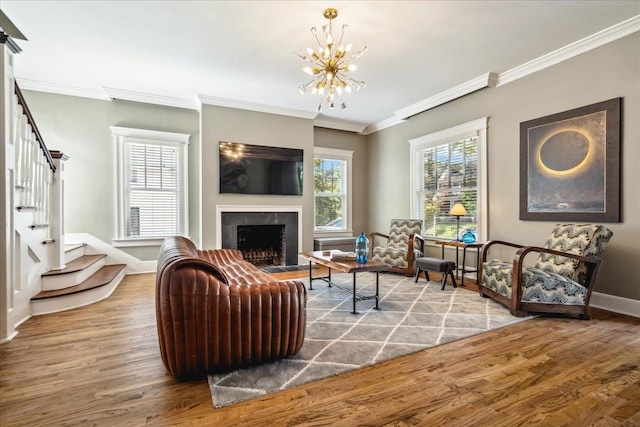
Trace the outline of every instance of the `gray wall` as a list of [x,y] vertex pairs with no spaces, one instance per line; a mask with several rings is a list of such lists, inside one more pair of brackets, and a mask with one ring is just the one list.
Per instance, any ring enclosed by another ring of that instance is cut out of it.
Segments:
[[[198,115],[197,111],[126,101],[107,101],[24,90],[25,98],[48,148],[64,152],[70,158],[65,164],[65,187],[64,191],[65,215],[65,233],[91,233],[109,244],[116,235],[115,220],[116,192],[115,188],[116,158],[116,146],[111,135],[110,126],[118,126],[190,134],[190,169],[193,150],[198,150],[199,140]],[[157,259],[159,247],[121,248],[127,252],[143,260]],[[198,234],[197,210],[190,199],[190,225],[192,233]],[[200,183],[191,181],[189,185],[190,191],[196,192]]]
[[[500,87],[480,91],[410,118],[407,122],[369,136],[369,226],[384,230],[391,218],[409,216],[409,147],[408,140],[485,116],[490,116],[488,134],[489,223],[489,238],[512,241],[524,244],[542,244],[555,222],[519,220],[519,124],[524,121],[618,97],[623,97],[622,165],[621,175],[622,222],[605,224],[615,233],[603,256],[603,265],[595,291],[633,299],[639,299],[640,255],[640,169],[637,165],[640,153],[640,34],[636,33]],[[384,170],[395,173],[377,173]]]
[[[519,220],[519,122],[617,97],[623,97],[622,222],[606,224],[615,234],[603,257],[604,261],[596,291],[639,300],[640,254],[640,169],[635,164],[640,157],[640,48],[640,34],[636,33],[506,85],[480,91],[410,118],[407,122],[365,137],[346,132],[315,128],[311,120],[204,105],[200,116],[196,111],[123,101],[112,102],[27,91],[25,95],[49,148],[61,150],[71,157],[66,166],[66,232],[89,232],[108,242],[114,237],[115,174],[115,147],[108,127],[113,125],[192,134],[189,153],[190,232],[199,247],[212,248],[215,244],[215,205],[220,204],[302,205],[303,209],[303,251],[313,248],[313,213],[312,156],[314,146],[354,149],[354,231],[386,231],[391,218],[409,216],[409,147],[408,140],[489,115],[488,147],[489,177],[489,238],[510,240],[522,243],[542,244],[554,222]],[[217,145],[220,140],[305,149],[305,179],[303,196],[218,195]],[[154,259],[158,248],[142,248],[128,251],[142,259]]]
[[[313,250],[313,183],[311,178],[313,174],[313,120],[244,110],[207,105],[203,105],[201,110],[202,148],[200,160],[202,171],[202,248],[216,248],[216,205],[262,205],[285,206],[302,206],[302,218],[303,250]],[[304,171],[303,196],[284,196],[219,194],[218,141],[236,142],[241,143],[289,148],[300,148],[304,150]]]
[[368,164],[368,150],[365,136],[353,133],[323,128],[315,128],[314,133],[314,146],[319,147],[353,150],[352,170],[352,228],[355,235],[362,231],[368,235],[370,230],[368,224],[368,186],[367,182],[369,169]]
[[[303,207],[303,250],[311,250],[313,246],[313,146],[316,138],[319,146],[354,150],[354,230],[367,230],[366,178],[368,169],[365,137],[352,133],[313,127],[312,120],[242,110],[204,105],[200,115],[197,111],[126,101],[106,101],[25,90],[28,104],[49,149],[61,150],[70,157],[65,166],[65,232],[70,233],[90,233],[110,244],[115,235],[115,211],[116,201],[115,178],[116,168],[115,157],[116,147],[111,136],[110,125],[190,134],[189,155],[189,209],[190,235],[198,247],[211,248],[215,246],[215,208],[216,204],[249,205],[299,205]],[[219,140],[305,149],[305,176],[303,196],[218,195],[218,144]],[[143,260],[157,259],[158,246],[125,248],[121,249]]]

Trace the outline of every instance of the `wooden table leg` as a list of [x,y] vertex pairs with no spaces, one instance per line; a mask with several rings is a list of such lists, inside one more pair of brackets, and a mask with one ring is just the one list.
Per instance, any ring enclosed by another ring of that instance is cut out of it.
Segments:
[[375,298],[376,302],[375,309],[378,310],[379,310],[379,271],[376,271],[376,289]]
[[462,268],[461,272],[462,274],[461,282],[461,286],[464,287],[465,272],[466,260],[466,247],[464,247],[463,250]]
[[352,314],[359,314],[356,309],[356,303],[357,299],[356,292],[356,274],[354,271],[353,276],[353,309]]

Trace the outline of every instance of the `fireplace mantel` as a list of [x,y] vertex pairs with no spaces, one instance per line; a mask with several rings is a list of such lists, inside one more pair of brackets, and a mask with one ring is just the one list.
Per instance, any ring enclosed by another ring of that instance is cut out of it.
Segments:
[[302,245],[302,206],[282,205],[216,205],[216,216],[215,220],[216,224],[216,248],[222,248],[222,237],[223,233],[222,226],[222,214],[227,212],[236,213],[246,213],[269,212],[297,213],[297,238],[298,251],[301,251]]

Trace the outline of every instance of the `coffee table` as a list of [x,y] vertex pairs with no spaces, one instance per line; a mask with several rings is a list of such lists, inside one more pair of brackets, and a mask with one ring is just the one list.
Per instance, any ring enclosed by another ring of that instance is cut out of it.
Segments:
[[[379,310],[379,272],[388,270],[391,268],[388,264],[370,261],[364,264],[359,264],[355,261],[345,260],[332,260],[331,251],[315,251],[311,252],[306,252],[298,254],[309,261],[309,289],[313,290],[313,280],[322,280],[328,283],[329,288],[333,286],[353,294],[353,309],[352,314],[359,314],[356,309],[356,302],[364,300],[375,299],[375,309]],[[367,295],[357,292],[356,274],[360,272],[376,272],[376,290],[374,295]],[[343,287],[331,281],[331,274],[332,268],[341,272],[353,274],[353,290]],[[328,268],[328,276],[323,276],[313,277],[312,271],[314,263]]]

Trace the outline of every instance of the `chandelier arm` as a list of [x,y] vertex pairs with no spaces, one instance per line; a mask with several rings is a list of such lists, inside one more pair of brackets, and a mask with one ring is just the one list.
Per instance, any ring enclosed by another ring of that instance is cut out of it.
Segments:
[[309,91],[309,90],[314,84],[318,79],[318,77],[316,77],[314,78],[308,82],[300,86],[299,89],[301,90],[305,93]]
[[317,34],[317,32],[316,27],[312,27],[310,30],[317,43],[319,47],[322,47],[322,45],[319,40]]
[[312,65],[315,65],[323,67],[325,66],[324,62],[314,57],[310,57],[303,55],[293,52],[304,61]]
[[345,24],[344,23],[341,29],[341,34],[339,42],[336,44],[341,45],[342,43],[342,41],[344,36],[345,28],[347,28],[347,25]]
[[348,58],[349,60],[354,59],[360,58],[362,56],[367,52],[368,48],[366,45],[364,48],[355,54],[351,56]]

